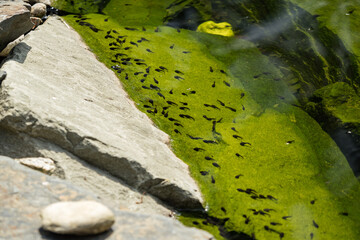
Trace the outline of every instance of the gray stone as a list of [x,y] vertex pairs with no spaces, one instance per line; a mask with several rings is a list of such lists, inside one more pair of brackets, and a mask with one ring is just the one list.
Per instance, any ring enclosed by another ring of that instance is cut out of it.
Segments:
[[[48,205],[60,201],[72,201],[89,200],[99,202],[99,197],[86,190],[73,185],[66,181],[43,174],[21,165],[11,158],[0,156],[0,196],[1,200],[0,215],[0,239],[25,240],[35,240],[44,239],[63,240],[74,239],[67,236],[56,235],[42,229],[42,221],[40,215],[41,210]],[[115,222],[111,230],[98,235],[85,237],[88,240],[101,240],[105,239],[114,240],[120,239],[139,240],[169,240],[196,239],[203,240],[213,238],[210,234],[198,229],[185,227],[177,221],[171,218],[162,216],[121,211],[115,206],[103,201],[100,201],[112,210],[115,216]]]
[[7,75],[6,71],[0,70],[0,87],[2,82],[6,77]]
[[31,16],[34,17],[42,18],[43,17],[46,15],[46,5],[43,3],[38,3],[34,4],[31,8]]
[[8,72],[8,76],[3,82],[0,91],[0,126],[13,132],[26,134],[34,138],[39,138],[58,146],[92,165],[105,170],[140,192],[152,195],[174,207],[181,208],[196,208],[201,207],[202,198],[199,189],[194,180],[190,177],[188,166],[175,156],[169,147],[169,137],[163,132],[156,128],[148,117],[138,110],[122,88],[118,79],[112,71],[97,61],[95,57],[80,40],[79,35],[64,24],[58,19],[50,17],[39,29],[28,34],[24,40],[13,49],[11,57],[1,67]]
[[29,158],[23,158],[17,159],[20,163],[35,170],[37,170],[47,174],[50,175],[56,170],[56,166],[54,161],[48,158],[39,157],[35,158],[36,157],[31,157]]
[[33,29],[34,27],[34,29],[39,26],[39,25],[43,23],[42,19],[41,19],[37,17],[31,17],[31,19],[30,17],[31,21],[34,25]]
[[110,209],[102,204],[95,201],[67,201],[61,202],[54,203],[44,208],[41,212],[42,226],[45,230],[60,234],[87,235],[99,234],[110,229],[115,221],[114,215]]
[[6,47],[9,42],[13,41],[25,33],[26,33],[32,29],[33,25],[30,19],[30,14],[29,7],[31,6],[21,1],[0,1],[0,52]]

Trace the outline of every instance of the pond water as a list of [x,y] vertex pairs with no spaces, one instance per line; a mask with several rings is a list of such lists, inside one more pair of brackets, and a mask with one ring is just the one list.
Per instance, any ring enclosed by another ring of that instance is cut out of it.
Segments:
[[218,239],[360,239],[360,184],[357,178],[360,174],[360,100],[359,96],[360,4],[356,0],[344,2],[331,0],[321,1],[274,0],[262,1],[224,0],[161,0],[155,1],[143,0],[125,1],[119,0],[101,1],[57,0],[54,5],[64,14],[64,19],[78,31],[98,58],[116,73],[125,88],[140,110],[146,113],[158,127],[170,135],[172,139],[172,147],[177,156],[189,165],[193,177],[199,184],[205,200],[204,208],[191,212],[179,208],[179,218],[184,224],[209,231]]

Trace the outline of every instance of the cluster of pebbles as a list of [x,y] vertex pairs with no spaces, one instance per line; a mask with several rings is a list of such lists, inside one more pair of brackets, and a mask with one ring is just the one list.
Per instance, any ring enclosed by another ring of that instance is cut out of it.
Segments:
[[[47,19],[49,15],[56,14],[58,13],[58,10],[52,7],[51,6],[50,0],[22,0],[24,1],[18,0],[20,1],[13,1],[16,3],[20,3],[24,5],[30,12],[30,20],[33,25],[31,30],[35,29]],[[14,40],[8,43],[6,47],[2,49],[0,47],[0,61],[9,55],[12,49],[24,39],[24,35],[29,32],[25,32]],[[13,10],[10,10],[10,14],[8,9],[3,9],[6,13],[4,16],[5,21],[12,17],[11,11],[14,11],[13,14],[14,15],[20,14]],[[2,82],[6,77],[7,73],[0,69],[0,87]],[[11,6],[3,2],[3,6],[0,6],[0,15],[2,15],[2,11],[1,7]],[[0,27],[1,31],[3,29]],[[11,24],[11,20],[9,24]]]
[[58,10],[52,7],[51,6],[50,0],[24,0],[24,2],[26,2],[30,4],[31,6],[31,20],[34,25],[33,29],[34,29],[45,21],[49,15],[56,14]]

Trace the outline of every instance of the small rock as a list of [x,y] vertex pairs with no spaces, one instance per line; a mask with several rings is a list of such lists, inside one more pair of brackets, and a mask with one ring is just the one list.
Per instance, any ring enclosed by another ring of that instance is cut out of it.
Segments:
[[0,53],[0,57],[4,57],[8,56],[12,49],[19,43],[24,39],[24,35],[21,35],[20,37],[9,43],[7,45]]
[[0,86],[2,82],[6,77],[7,75],[6,71],[4,71],[0,70]]
[[20,163],[24,165],[34,169],[50,175],[56,170],[56,166],[53,160],[46,158],[39,157],[37,158],[24,158],[18,159]]
[[42,225],[44,229],[55,233],[62,234],[87,235],[101,233],[111,228],[115,221],[114,215],[109,208],[100,203],[93,201],[82,201],[72,202],[60,202],[49,205],[41,211]]
[[30,17],[31,22],[34,24],[33,30],[34,29],[38,26],[44,22],[39,18],[37,17]]
[[220,35],[228,37],[233,37],[234,35],[231,24],[226,22],[218,23],[212,22],[214,21],[208,21],[199,25],[197,29],[197,32],[203,32],[211,34]]
[[43,3],[38,3],[34,4],[31,8],[31,16],[41,18],[45,16],[46,14],[46,5]]

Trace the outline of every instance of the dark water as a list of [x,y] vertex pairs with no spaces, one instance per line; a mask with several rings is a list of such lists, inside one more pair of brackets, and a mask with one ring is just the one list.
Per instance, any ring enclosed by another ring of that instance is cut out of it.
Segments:
[[[340,38],[317,21],[318,15],[313,15],[294,4],[284,1],[257,1],[257,3],[251,3],[247,1],[226,1],[211,1],[213,8],[212,18],[219,22],[227,21],[232,24],[234,30],[240,34],[242,38],[253,42],[258,45],[265,55],[269,56],[279,66],[290,65],[299,72],[284,71],[286,78],[294,78],[294,74],[301,74],[303,78],[314,80],[306,83],[299,81],[290,84],[297,87],[294,93],[303,106],[312,97],[315,90],[331,82],[344,81],[357,86],[359,82],[359,71],[356,56],[347,50]],[[360,177],[360,139],[359,132],[355,127],[348,124],[341,124],[337,118],[326,118],[329,116],[320,114],[320,116],[314,116],[326,132],[332,137],[346,157],[355,175]],[[198,25],[204,21],[196,8],[190,6],[177,13],[167,22],[168,26],[196,31]],[[312,48],[308,44],[309,37],[296,30],[299,27],[304,27],[322,46],[322,52],[320,57],[315,55]],[[319,58],[324,56],[328,61],[330,66],[331,80],[328,79],[323,70],[324,65]],[[244,8],[239,7],[239,3],[245,3],[256,9],[253,13],[259,18],[249,16]],[[325,35],[327,39],[322,39]]]

